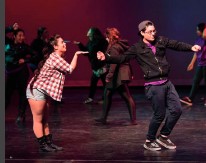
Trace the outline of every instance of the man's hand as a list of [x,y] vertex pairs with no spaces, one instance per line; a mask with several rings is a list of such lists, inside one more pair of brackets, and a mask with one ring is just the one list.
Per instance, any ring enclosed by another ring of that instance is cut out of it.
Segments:
[[103,52],[99,51],[98,50],[97,55],[98,60],[102,60],[101,61],[105,60],[105,54]]
[[201,48],[199,45],[194,45],[191,49],[192,51],[197,52],[202,49]]

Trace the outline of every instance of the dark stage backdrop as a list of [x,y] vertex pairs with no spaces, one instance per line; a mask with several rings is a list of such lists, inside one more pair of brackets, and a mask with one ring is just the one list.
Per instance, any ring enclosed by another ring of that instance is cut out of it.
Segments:
[[[148,19],[154,22],[159,35],[163,35],[172,39],[175,39],[193,44],[196,38],[196,25],[200,22],[206,22],[206,16],[205,12],[206,2],[205,0],[147,0],[140,0],[51,0],[47,1],[41,0],[5,0],[5,26],[11,25],[16,22],[26,31],[26,42],[30,44],[32,40],[36,37],[36,32],[39,26],[46,26],[49,30],[50,34],[59,33],[65,40],[72,40],[81,41],[85,44],[87,40],[86,35],[87,30],[92,26],[99,27],[103,33],[106,27],[115,27],[119,29],[123,38],[128,39],[131,44],[135,43],[138,39],[137,31],[138,23],[143,20]],[[179,85],[190,85],[195,71],[189,72],[186,71],[187,66],[192,58],[193,54],[192,52],[187,52],[185,53],[168,50],[168,59],[172,67],[170,77],[174,84]],[[72,75],[67,76],[65,86],[88,86],[90,81],[91,69],[87,58],[83,56],[79,58],[78,66]],[[131,84],[131,85],[140,86],[144,84],[143,75],[135,61],[132,61],[134,76],[135,77]],[[68,42],[67,47],[67,61],[70,62],[74,52],[79,49],[74,45]]]

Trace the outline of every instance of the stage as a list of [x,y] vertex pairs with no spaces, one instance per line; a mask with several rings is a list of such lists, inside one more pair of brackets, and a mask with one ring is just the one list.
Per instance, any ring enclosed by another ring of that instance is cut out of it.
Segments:
[[[102,103],[82,104],[87,97],[88,93],[88,87],[79,88],[75,87],[74,88],[66,87],[63,93],[63,102],[57,106],[53,104],[50,110],[50,129],[54,139],[54,143],[63,147],[65,150],[51,153],[38,153],[38,145],[32,129],[32,116],[29,106],[26,112],[26,123],[17,125],[15,121],[17,114],[17,100],[18,96],[14,94],[11,105],[5,112],[5,162],[10,163],[68,163],[72,162],[77,163],[96,162],[94,163],[107,162],[120,162],[124,163],[137,162],[149,162],[153,163],[160,162],[184,163],[193,162],[206,162],[206,108],[203,104],[202,98],[204,93],[201,88],[196,98],[195,104],[191,107],[183,105],[183,114],[175,127],[170,137],[177,146],[177,150],[165,150],[152,152],[144,149],[143,146],[152,112],[150,103],[145,99],[143,87],[129,87],[136,102],[137,118],[137,125],[129,125],[129,114],[126,105],[117,92],[113,97],[113,103],[108,118],[108,125],[102,125],[95,123],[94,119],[100,117],[102,109]],[[176,87],[180,97],[189,94],[189,87],[181,87]],[[102,88],[98,88],[96,95],[96,100],[101,99]]]

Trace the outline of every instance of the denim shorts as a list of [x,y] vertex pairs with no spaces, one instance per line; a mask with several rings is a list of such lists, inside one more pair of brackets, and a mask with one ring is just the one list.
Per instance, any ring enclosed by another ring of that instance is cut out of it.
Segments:
[[47,100],[48,99],[48,95],[47,94],[44,90],[35,88],[33,90],[33,95],[32,93],[30,89],[31,88],[27,88],[26,93],[26,95],[28,99],[41,100]]

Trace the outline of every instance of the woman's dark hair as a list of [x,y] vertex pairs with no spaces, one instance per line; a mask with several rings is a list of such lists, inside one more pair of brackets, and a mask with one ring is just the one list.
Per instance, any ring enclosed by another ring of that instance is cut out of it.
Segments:
[[57,34],[56,34],[50,38],[48,44],[43,48],[42,53],[44,57],[42,61],[39,62],[41,63],[39,63],[37,68],[34,72],[34,77],[30,85],[30,86],[31,92],[35,81],[37,80],[38,76],[40,73],[41,68],[43,67],[47,59],[48,59],[50,55],[54,50],[54,45],[57,45],[57,39],[61,38],[61,36]]
[[13,31],[13,35],[15,36],[20,32],[21,32],[25,33],[23,29],[17,28],[19,29],[17,29]]
[[92,27],[90,28],[91,32],[91,36],[93,37],[93,41],[96,41],[104,38],[104,36],[100,30],[96,27]]
[[89,27],[90,33],[91,31],[90,35],[92,38],[92,40],[89,40],[87,43],[87,47],[89,51],[93,51],[95,46],[96,47],[102,48],[106,45],[103,43],[107,42],[104,36],[101,31],[97,28],[95,27],[91,27],[90,29]]
[[206,24],[204,23],[199,23],[197,26],[197,30],[198,30],[202,33],[206,27]]
[[44,31],[48,29],[45,27],[39,27],[37,31],[37,37],[39,37],[40,38],[44,32]]
[[118,28],[107,28],[105,34],[106,36],[109,40],[109,44],[108,48],[109,48],[114,44],[120,40],[120,32],[116,29]]

